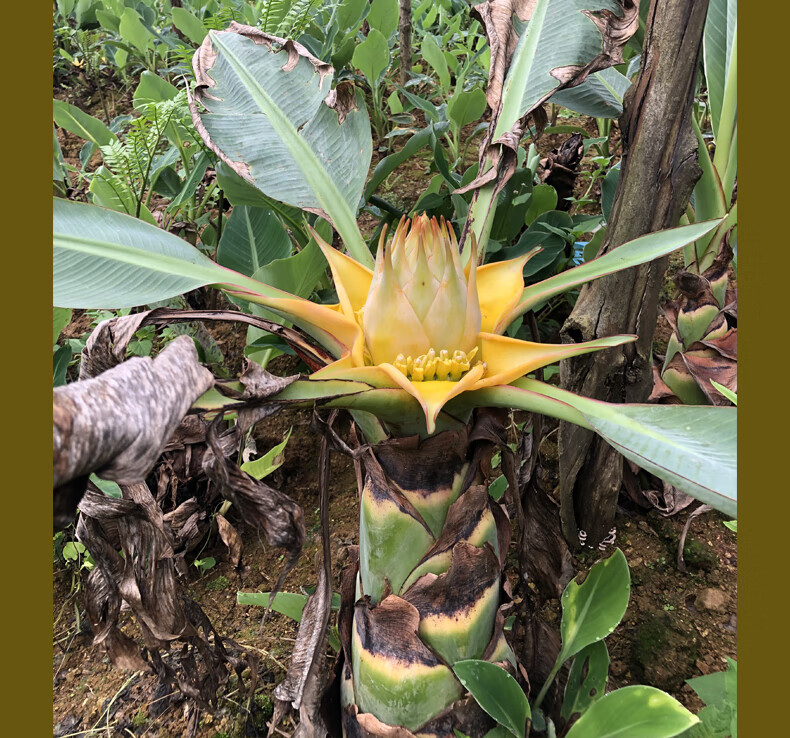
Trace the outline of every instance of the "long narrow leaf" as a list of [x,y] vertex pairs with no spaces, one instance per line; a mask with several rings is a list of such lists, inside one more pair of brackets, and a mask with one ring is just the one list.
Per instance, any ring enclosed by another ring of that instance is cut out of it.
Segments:
[[56,124],[65,130],[97,146],[106,145],[117,139],[116,135],[101,121],[84,112],[75,106],[60,100],[53,100],[53,118]]
[[588,424],[628,459],[697,499],[733,517],[737,517],[737,408],[724,407],[632,404],[613,404],[589,399],[535,380],[523,379],[513,383],[519,388],[541,394],[572,407],[583,415]]
[[737,29],[737,0],[710,0],[703,39],[703,59],[714,138],[717,138],[727,78],[729,71]]
[[112,309],[137,306],[167,299],[208,284],[233,284],[261,294],[278,294],[277,290],[218,265],[182,239],[131,216],[89,204],[70,202],[55,197],[53,204],[53,230],[54,304],[61,307],[98,308]]
[[175,236],[131,216],[95,206],[55,199],[53,203],[54,226],[53,230],[54,304],[64,307],[95,308],[118,308],[135,306],[166,299],[204,285],[223,280],[223,270],[189,244]]
[[[402,149],[383,158],[377,165],[365,188],[364,196],[367,201],[381,183],[401,164],[418,151],[431,144],[431,125],[412,135]],[[436,135],[443,134],[450,125],[445,121],[433,125],[433,129]]]
[[716,227],[720,220],[711,220],[649,234],[625,243],[600,257],[526,288],[519,303],[510,314],[502,319],[505,326],[517,317],[553,296],[585,283],[593,279],[654,260],[696,240]]

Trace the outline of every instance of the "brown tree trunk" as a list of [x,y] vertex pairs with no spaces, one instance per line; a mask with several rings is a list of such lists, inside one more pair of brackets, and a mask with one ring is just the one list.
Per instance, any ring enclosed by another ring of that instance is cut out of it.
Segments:
[[412,7],[411,0],[399,0],[400,6],[399,27],[400,49],[400,68],[399,75],[400,85],[404,86],[411,77],[412,47],[411,43],[412,37]]
[[[641,71],[626,96],[624,113],[619,121],[623,145],[621,172],[602,253],[645,234],[677,225],[700,173],[695,139],[690,122],[708,0],[652,0],[647,16]],[[597,280],[585,286],[561,333],[564,342],[579,342],[616,334],[635,333],[640,337],[635,343],[562,362],[561,386],[579,394],[611,402],[645,402],[652,386],[651,348],[658,310],[658,298],[669,259],[665,258]],[[560,424],[560,484],[563,532],[570,545],[577,547],[579,531],[587,532],[586,544],[596,546],[613,526],[622,477],[622,456],[594,433],[564,422]]]

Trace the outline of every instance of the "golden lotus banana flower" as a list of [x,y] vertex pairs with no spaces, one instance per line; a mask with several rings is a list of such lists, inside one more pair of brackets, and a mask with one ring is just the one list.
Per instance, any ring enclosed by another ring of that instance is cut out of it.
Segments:
[[314,379],[344,379],[364,382],[378,388],[401,388],[417,399],[424,411],[428,434],[435,432],[437,415],[448,401],[466,391],[504,385],[557,360],[634,340],[635,336],[619,336],[578,344],[541,344],[503,337],[523,293],[523,265],[538,249],[512,260],[477,266],[474,247],[466,267],[462,266],[457,240],[450,224],[422,214],[411,220],[402,217],[389,244],[383,231],[373,271],[331,247],[313,231],[313,235],[329,263],[339,299],[338,305],[321,305],[284,293],[279,298],[239,292],[240,296],[280,312],[319,341],[338,359],[310,376]]
[[423,215],[416,217],[410,229],[408,220],[402,219],[388,248],[385,242],[386,232],[382,233],[372,280],[361,316],[366,348],[374,365],[386,363],[403,366],[402,371],[407,374],[405,361],[410,357],[416,365],[424,363],[429,375],[424,380],[448,378],[450,365],[457,355],[466,356],[477,351],[477,340],[481,325],[481,312],[476,287],[475,270],[467,276],[462,265],[455,234],[443,219],[440,223]]

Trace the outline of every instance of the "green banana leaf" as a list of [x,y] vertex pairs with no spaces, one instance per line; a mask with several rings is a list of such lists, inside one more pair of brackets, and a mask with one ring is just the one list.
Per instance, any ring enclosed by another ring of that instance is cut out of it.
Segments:
[[569,421],[593,429],[627,458],[686,493],[732,517],[737,517],[737,408],[704,406],[684,406],[607,403],[579,396],[548,384],[525,378],[514,381],[510,387],[488,389],[469,394],[466,402],[531,410]]
[[623,15],[622,4],[613,0],[538,0],[525,32],[521,34],[504,82],[501,111],[494,134],[495,139],[510,130],[517,121],[547,99],[568,81],[567,77],[574,74],[573,67],[583,67],[604,52],[601,31],[585,12],[596,13],[605,10],[619,17]]
[[718,138],[719,127],[727,82],[730,71],[737,32],[737,0],[710,0],[703,39],[703,61],[708,92],[708,99],[714,138]]
[[[621,48],[631,35],[622,31],[629,23],[619,23],[619,32],[608,26],[607,21],[613,19],[635,18],[638,9],[615,0],[539,0],[534,6],[523,5],[522,19],[510,9],[494,6],[484,18],[488,35],[500,39],[499,50],[492,58],[486,95],[488,103],[498,113],[491,140],[496,141],[509,134],[525,116],[547,100],[561,88],[570,86],[590,70],[596,71],[621,61]],[[480,187],[479,196],[470,209],[467,221],[471,226],[481,251],[485,251],[496,202],[494,197],[502,183],[501,175],[493,182],[486,174],[493,164],[489,161],[482,165],[476,186]],[[509,61],[505,49],[511,47],[513,33],[518,33],[518,42]],[[466,259],[471,242],[467,239],[463,246]],[[603,21],[600,26],[593,22],[593,17]],[[525,28],[522,20],[529,15]]]
[[552,103],[559,105],[581,114],[599,118],[618,118],[623,112],[623,98],[631,83],[629,79],[614,68],[610,67],[590,75],[587,80],[578,86],[561,90],[554,94],[551,99]]
[[[195,67],[198,84],[194,93],[199,105],[193,105],[193,119],[202,137],[229,165],[268,196],[327,217],[333,222],[350,254],[369,267],[374,263],[356,224],[356,215],[372,153],[370,126],[361,93],[338,88],[330,94],[333,69],[313,57],[299,45],[280,50],[259,30],[237,25],[226,31],[211,31],[196,54]],[[332,108],[327,100],[335,100]]]

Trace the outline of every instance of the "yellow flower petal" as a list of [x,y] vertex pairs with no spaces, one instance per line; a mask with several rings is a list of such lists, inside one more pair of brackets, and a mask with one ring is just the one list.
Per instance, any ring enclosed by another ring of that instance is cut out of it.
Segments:
[[373,275],[371,270],[326,243],[314,229],[308,228],[329,263],[341,307],[347,318],[355,319],[354,314],[364,306],[370,287]]
[[399,353],[415,357],[424,354],[431,348],[430,339],[426,334],[422,324],[402,290],[392,265],[393,249],[385,249],[380,246],[369,297],[365,305],[362,321],[366,344],[375,365],[394,361]]
[[309,378],[318,380],[341,379],[363,382],[377,388],[400,388],[399,384],[393,382],[388,372],[379,366],[353,366],[350,357],[344,357],[314,373]]
[[465,391],[477,388],[477,384],[485,369],[482,364],[477,364],[457,382],[449,381],[434,381],[412,382],[396,368],[390,364],[385,363],[377,367],[386,372],[392,381],[418,400],[424,411],[428,434],[434,433],[436,426],[436,419],[443,406],[451,399]]
[[636,336],[630,335],[614,336],[577,344],[545,344],[528,342],[488,333],[480,333],[481,358],[487,367],[486,376],[479,381],[474,389],[506,384],[536,369],[566,358],[580,355],[605,348],[619,345],[636,340]]
[[283,297],[270,297],[241,290],[237,291],[229,292],[251,302],[263,305],[281,314],[317,340],[337,358],[346,353],[353,353],[359,364],[364,363],[363,353],[364,341],[361,328],[356,321],[338,312],[335,306],[322,305],[282,292]]
[[540,251],[542,247],[536,247],[526,254],[511,260],[486,264],[477,268],[477,288],[481,312],[481,331],[502,334],[509,324],[501,321],[519,302],[524,288],[523,269],[526,262]]

